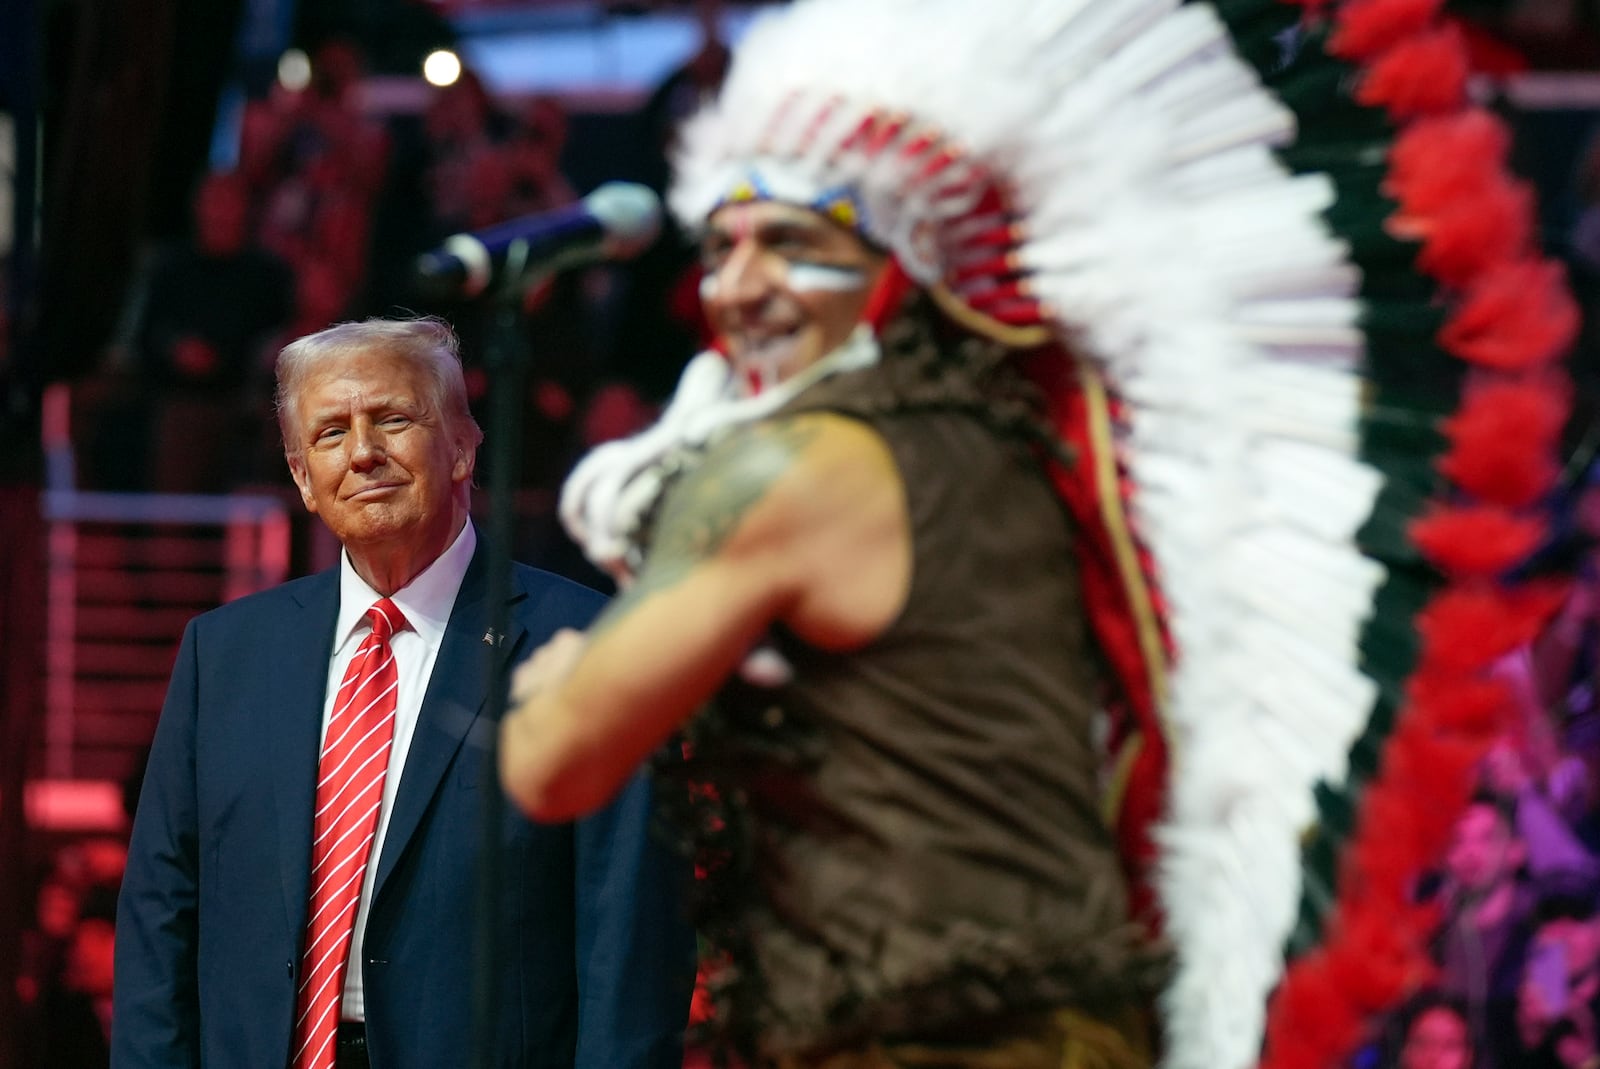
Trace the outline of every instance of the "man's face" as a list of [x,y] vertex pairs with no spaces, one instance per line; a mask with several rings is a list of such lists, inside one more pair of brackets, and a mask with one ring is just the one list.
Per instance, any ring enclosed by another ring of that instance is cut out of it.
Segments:
[[441,551],[466,515],[466,495],[475,463],[471,441],[453,427],[424,369],[379,351],[334,358],[312,369],[295,395],[290,467],[307,509],[317,514],[346,547],[376,547],[397,544],[436,545]]
[[1513,834],[1500,813],[1489,805],[1478,804],[1468,807],[1455,827],[1446,862],[1450,875],[1463,890],[1473,894],[1486,892],[1512,873],[1519,862],[1518,845]]
[[760,201],[727,205],[711,215],[702,247],[704,274],[702,297],[708,318],[724,342],[736,368],[760,389],[788,379],[837,348],[859,323],[873,284],[887,261],[852,232],[811,210],[777,202]]
[[1454,1012],[1442,1007],[1435,1007],[1422,1012],[1412,1024],[1406,1036],[1399,1058],[1400,1069],[1466,1069],[1470,1062],[1471,1052],[1466,1022]]

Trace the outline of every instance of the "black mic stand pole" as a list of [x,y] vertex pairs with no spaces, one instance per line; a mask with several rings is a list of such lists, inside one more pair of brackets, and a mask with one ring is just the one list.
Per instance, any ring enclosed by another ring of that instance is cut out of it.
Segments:
[[522,419],[529,345],[521,306],[532,281],[526,274],[527,242],[515,242],[508,251],[503,280],[485,297],[491,322],[484,345],[490,395],[489,426],[486,434],[490,467],[490,511],[488,557],[489,631],[484,649],[487,695],[482,723],[489,725],[480,830],[481,840],[477,869],[472,992],[472,1065],[477,1069],[493,1069],[497,1030],[496,999],[503,940],[499,903],[502,890],[501,836],[505,805],[498,773],[499,725],[506,708],[509,682],[500,672],[509,651],[501,648],[508,631],[515,516],[514,500],[521,460]]

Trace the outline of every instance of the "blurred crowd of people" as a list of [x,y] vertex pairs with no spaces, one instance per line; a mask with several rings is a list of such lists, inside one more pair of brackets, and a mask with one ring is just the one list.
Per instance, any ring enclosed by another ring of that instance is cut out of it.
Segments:
[[98,835],[65,842],[55,848],[37,876],[32,926],[23,935],[21,972],[16,982],[25,1022],[24,1064],[55,1069],[100,1069],[108,1064],[116,897],[126,860],[126,845],[122,838]]
[[[562,167],[571,119],[561,101],[545,94],[513,101],[494,99],[471,68],[448,86],[433,88],[421,112],[374,115],[363,106],[361,52],[344,41],[329,41],[314,53],[309,86],[291,91],[280,84],[244,107],[235,167],[197,177],[189,235],[151,250],[131,287],[122,326],[101,374],[78,388],[78,482],[86,488],[183,493],[218,493],[286,485],[270,402],[271,361],[283,343],[338,321],[378,314],[439,314],[462,334],[472,401],[479,417],[492,385],[484,364],[493,309],[489,301],[427,292],[413,277],[416,258],[449,236],[573,203],[579,196]],[[600,265],[530,282],[508,299],[521,303],[519,347],[530,369],[520,465],[522,486],[552,492],[577,454],[595,442],[634,431],[647,422],[702,338],[693,255],[671,234],[637,263]],[[708,45],[646,101],[633,119],[640,129],[667,131],[685,106],[683,92],[720,79],[726,52],[708,22]],[[618,171],[665,181],[666,132],[640,139],[641,160],[619,161]]]
[[1600,692],[1600,551],[1600,483],[1592,478],[1576,489],[1570,514],[1577,578],[1563,608],[1534,643],[1507,656],[1498,669],[1518,713],[1483,761],[1477,791],[1455,825],[1447,853],[1417,892],[1419,900],[1436,904],[1439,920],[1432,944],[1437,972],[1433,982],[1400,1010],[1355,1062],[1360,1069],[1595,1069],[1600,1066]]

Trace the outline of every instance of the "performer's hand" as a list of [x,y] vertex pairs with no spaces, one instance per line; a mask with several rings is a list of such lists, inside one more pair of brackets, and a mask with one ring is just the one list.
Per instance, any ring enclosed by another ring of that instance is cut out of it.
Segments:
[[520,706],[525,704],[539,694],[555,687],[569,674],[586,647],[587,635],[574,629],[561,629],[526,661],[518,667],[513,675],[510,694],[513,704]]

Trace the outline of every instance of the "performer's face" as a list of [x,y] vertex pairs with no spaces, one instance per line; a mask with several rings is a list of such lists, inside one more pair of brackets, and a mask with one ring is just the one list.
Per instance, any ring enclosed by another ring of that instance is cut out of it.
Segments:
[[293,411],[296,437],[288,461],[307,510],[317,514],[346,547],[441,546],[459,528],[474,466],[472,442],[456,429],[428,371],[409,361],[371,350],[334,358],[309,370],[296,395]]
[[873,285],[886,264],[886,257],[868,246],[857,235],[811,210],[780,202],[760,201],[727,205],[711,215],[702,245],[703,268],[702,299],[708,316],[735,365],[757,389],[791,377],[837,348],[859,323]]

